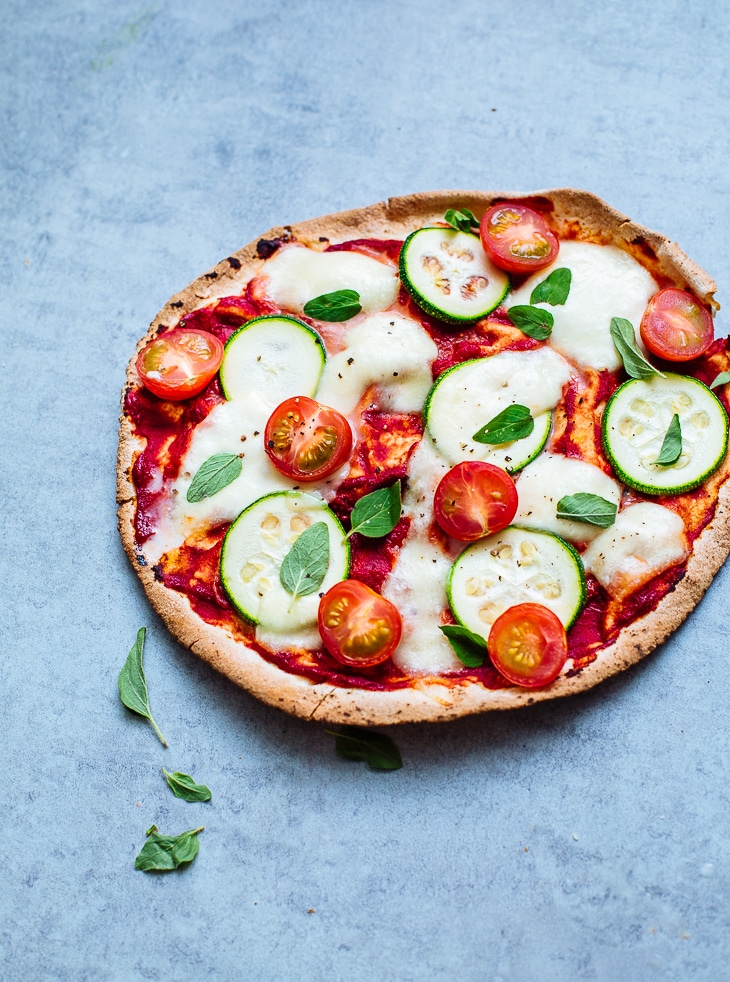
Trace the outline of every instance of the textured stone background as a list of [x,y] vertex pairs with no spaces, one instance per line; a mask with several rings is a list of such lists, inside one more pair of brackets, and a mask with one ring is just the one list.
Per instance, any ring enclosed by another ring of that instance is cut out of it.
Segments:
[[[152,613],[117,540],[114,495],[116,420],[124,367],[140,334],[167,298],[215,262],[272,226],[419,190],[453,187],[534,189],[565,185],[588,188],[644,224],[664,231],[717,278],[719,300],[730,299],[727,238],[730,221],[728,12],[708,2],[578,2],[389,0],[209,3],[120,0],[1,0],[0,83],[2,462],[1,471],[3,833],[0,845],[0,974],[7,980],[192,980],[213,979],[440,980],[719,979],[728,975],[729,931],[727,569],[683,628],[647,662],[583,697],[518,713],[396,731],[406,767],[388,776],[336,759],[328,735],[255,702],[175,644]],[[152,821],[171,833],[205,823],[199,858],[185,872],[161,878],[134,872],[133,860]],[[116,678],[138,627],[149,625],[146,666],[155,716],[171,744],[167,752],[117,701]],[[190,805],[171,797],[160,766],[191,772],[213,789],[212,805]]]

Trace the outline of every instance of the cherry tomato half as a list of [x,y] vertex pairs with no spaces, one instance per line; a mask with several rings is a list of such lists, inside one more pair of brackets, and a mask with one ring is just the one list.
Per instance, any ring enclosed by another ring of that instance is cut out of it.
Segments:
[[335,659],[350,667],[370,667],[381,663],[391,656],[399,644],[402,634],[402,619],[396,607],[365,584],[356,580],[345,580],[334,585],[321,599],[318,614],[319,632],[325,646]]
[[640,324],[641,337],[649,351],[661,358],[676,362],[688,361],[702,355],[710,346],[714,338],[714,326],[710,312],[690,293],[674,288],[668,288],[660,291],[651,299]]
[[549,684],[558,677],[567,659],[568,649],[566,631],[560,619],[548,608],[535,603],[524,603],[509,608],[494,621],[488,637],[488,649],[491,661],[501,674],[511,682],[524,687],[537,687]]
[[449,535],[462,541],[471,542],[504,528],[510,524],[517,510],[518,496],[514,482],[504,469],[486,462],[466,461],[458,464],[443,477],[436,490],[434,500],[434,513],[439,526]]
[[137,356],[136,369],[144,386],[156,396],[168,400],[179,401],[199,394],[215,376],[223,359],[224,345],[220,340],[208,332],[196,329],[175,328],[150,341]]
[[300,481],[313,481],[323,478],[337,470],[348,460],[352,448],[353,438],[348,421],[342,414],[307,397],[299,396],[287,400],[277,407],[268,420],[265,430],[265,450],[274,466],[287,477]]
[[494,205],[483,215],[480,228],[481,241],[486,252],[495,265],[508,272],[525,274],[540,270],[552,263],[559,251],[559,240],[539,213],[521,204],[508,202]]

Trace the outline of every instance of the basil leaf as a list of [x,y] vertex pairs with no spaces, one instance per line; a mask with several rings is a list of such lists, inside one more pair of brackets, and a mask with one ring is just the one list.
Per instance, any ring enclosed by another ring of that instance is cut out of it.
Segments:
[[517,327],[526,335],[538,340],[544,340],[550,336],[554,322],[553,316],[549,311],[528,305],[516,305],[508,309],[507,314],[513,325]]
[[197,784],[190,776],[180,772],[174,772],[170,773],[166,769],[162,768],[168,784],[176,797],[181,798],[189,802],[208,801],[212,798],[210,790],[207,786]]
[[459,231],[468,232],[479,229],[479,222],[471,211],[467,208],[463,208],[458,210],[453,209],[449,209],[445,212],[444,219],[448,224]]
[[338,322],[347,320],[355,316],[362,310],[359,293],[350,289],[343,289],[319,296],[307,302],[303,307],[303,311],[306,315],[315,319],[331,322]]
[[147,686],[143,666],[143,658],[146,633],[146,628],[142,627],[138,631],[136,640],[119,675],[118,684],[121,701],[127,708],[148,720],[152,725],[163,746],[168,747],[167,742],[161,733],[151,714]]
[[444,633],[456,655],[466,667],[482,667],[487,656],[487,644],[485,639],[466,628],[460,625],[439,625],[439,629]]
[[674,414],[663,441],[660,453],[655,462],[655,464],[663,466],[670,466],[677,462],[682,452],[682,438],[680,422],[678,414]]
[[364,729],[352,726],[344,726],[339,731],[325,730],[325,732],[335,737],[335,748],[337,753],[341,758],[354,761],[362,761],[368,763],[371,769],[378,770],[396,770],[402,768],[402,760],[400,752],[394,742],[387,736]]
[[363,497],[357,501],[350,516],[351,528],[347,538],[356,532],[368,538],[378,538],[386,535],[391,532],[400,519],[402,506],[401,501],[401,488],[400,481],[396,481],[393,485],[379,489]]
[[712,389],[727,384],[730,380],[730,372],[726,371],[718,374],[708,388]]
[[530,305],[542,302],[553,306],[565,304],[569,293],[572,279],[571,270],[567,268],[559,268],[552,271],[547,278],[536,286],[533,290],[530,297]]
[[177,836],[163,836],[158,833],[157,828],[153,825],[147,832],[148,838],[135,860],[135,869],[143,871],[169,871],[177,869],[183,864],[190,863],[198,853],[199,849],[198,834],[203,831],[204,827],[184,832]]
[[208,458],[200,467],[196,473],[188,489],[186,497],[188,502],[198,502],[217,493],[238,478],[241,473],[242,467],[241,455],[226,453],[218,453]]
[[529,436],[534,428],[534,421],[527,406],[516,404],[506,408],[475,433],[472,438],[475,442],[493,445],[508,443]]
[[292,595],[290,610],[297,597],[309,595],[318,590],[327,572],[329,561],[329,531],[325,522],[320,521],[309,527],[297,538],[289,552],[284,559],[280,571],[280,581],[285,590]]
[[634,328],[630,321],[624,318],[615,317],[611,319],[610,332],[616,348],[621,358],[627,374],[633,378],[642,379],[647,379],[657,375],[666,377],[646,360],[638,348]]
[[557,503],[556,518],[578,521],[604,528],[610,527],[615,521],[618,505],[600,496],[592,493],[580,492],[575,494],[562,497]]

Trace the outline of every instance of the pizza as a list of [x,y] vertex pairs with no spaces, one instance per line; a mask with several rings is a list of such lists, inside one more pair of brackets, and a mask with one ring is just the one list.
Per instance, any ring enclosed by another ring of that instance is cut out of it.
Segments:
[[714,337],[715,283],[673,243],[635,223],[586,191],[562,189],[526,194],[454,191],[414,195],[273,230],[224,260],[170,300],[152,323],[129,365],[122,400],[118,462],[119,525],[124,546],[152,605],[178,640],[259,699],[301,717],[336,723],[380,724],[446,720],[470,713],[516,707],[585,690],[648,655],[691,613],[730,550],[727,339]]

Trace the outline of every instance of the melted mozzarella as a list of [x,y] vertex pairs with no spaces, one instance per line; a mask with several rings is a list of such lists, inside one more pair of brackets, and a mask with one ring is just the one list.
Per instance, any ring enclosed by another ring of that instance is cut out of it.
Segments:
[[614,597],[620,597],[635,590],[670,566],[682,561],[688,553],[683,520],[677,513],[655,503],[642,502],[627,507],[618,514],[615,524],[595,538],[582,557],[585,566]]
[[610,335],[610,324],[613,317],[627,318],[637,331],[648,302],[659,288],[649,272],[627,253],[617,247],[576,241],[561,241],[559,256],[553,265],[530,277],[509,299],[509,306],[529,304],[532,291],[553,269],[566,267],[571,270],[572,277],[569,295],[564,305],[551,306],[543,303],[535,305],[550,311],[555,320],[549,342],[551,346],[580,365],[600,369],[617,370],[622,363]]
[[385,310],[395,301],[399,287],[397,271],[391,266],[357,252],[342,251],[334,252],[320,252],[296,245],[291,245],[278,251],[262,268],[261,274],[268,277],[267,293],[276,304],[285,309],[302,313],[307,302],[321,295],[345,289],[357,290],[364,313],[371,313]]
[[562,497],[583,492],[597,495],[619,506],[621,496],[620,485],[594,465],[582,460],[547,453],[541,455],[521,472],[517,481],[518,501],[518,510],[514,520],[514,524],[552,532],[571,542],[588,542],[601,533],[601,527],[587,523],[556,518],[557,505]]

